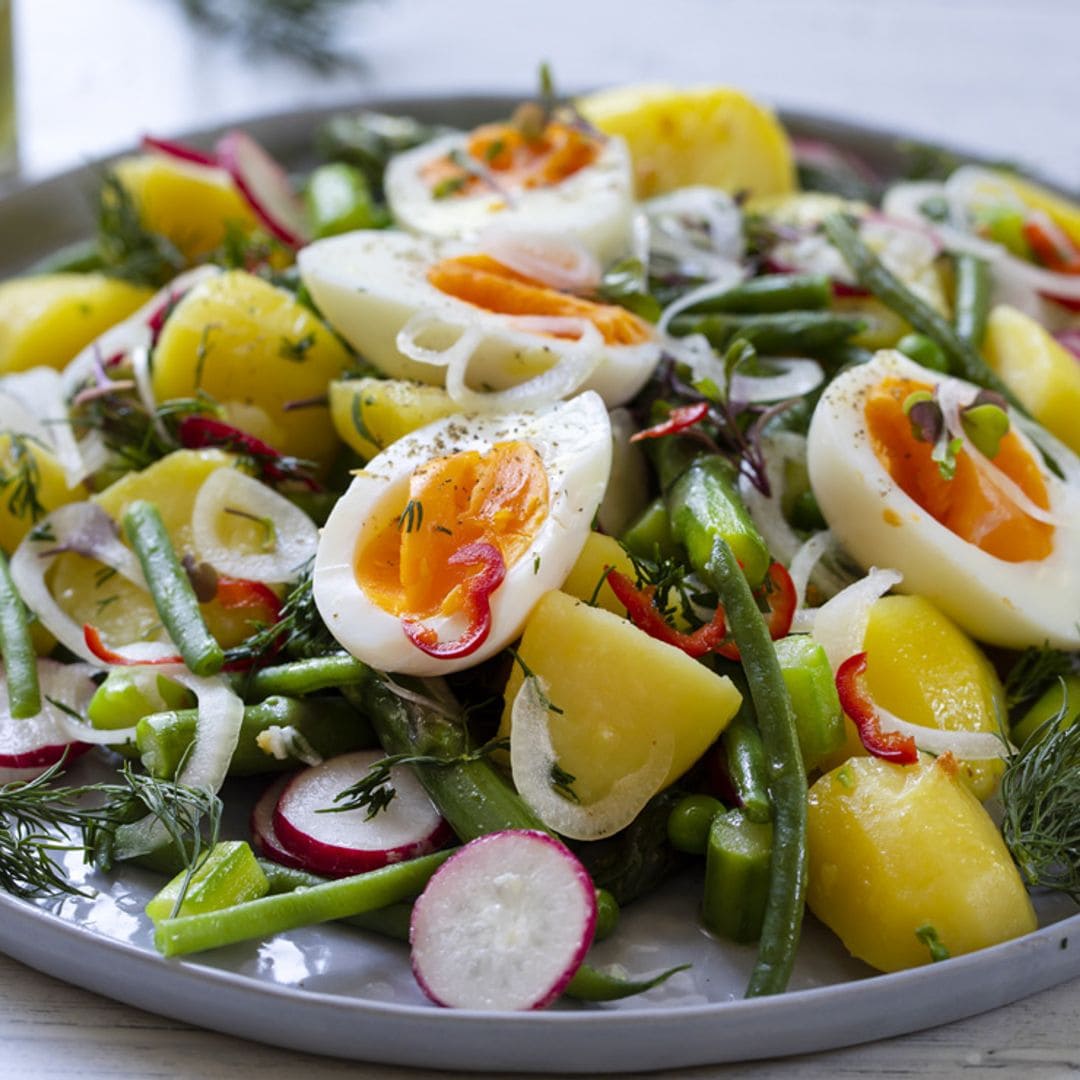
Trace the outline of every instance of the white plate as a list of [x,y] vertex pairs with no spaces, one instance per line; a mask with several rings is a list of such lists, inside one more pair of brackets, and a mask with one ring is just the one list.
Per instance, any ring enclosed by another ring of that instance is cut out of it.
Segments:
[[[137,1007],[256,1041],[361,1060],[463,1070],[622,1072],[734,1061],[817,1051],[919,1030],[995,1008],[1080,974],[1080,916],[1072,902],[1053,896],[1037,898],[1041,929],[1016,941],[937,965],[883,977],[848,957],[837,939],[808,916],[790,993],[769,999],[741,1000],[755,950],[712,941],[700,928],[695,914],[701,885],[692,873],[674,880],[657,894],[625,910],[616,937],[595,947],[589,960],[599,965],[617,963],[639,975],[687,962],[693,966],[644,996],[602,1006],[563,1005],[544,1013],[496,1015],[437,1009],[426,1002],[411,976],[405,946],[332,924],[281,935],[271,941],[230,947],[189,960],[165,960],[155,952],[143,906],[160,882],[151,875],[129,869],[104,879],[67,858],[73,875],[97,894],[45,906],[0,896],[0,949],[42,971]],[[89,232],[89,198],[99,166],[88,166],[0,201],[0,275]],[[895,137],[824,120],[788,115],[790,128],[850,146],[885,169],[895,166],[899,153]],[[313,129],[326,111],[261,120],[247,127],[287,161],[302,162]],[[468,123],[508,112],[509,99],[378,103],[430,119]],[[234,783],[226,792],[231,834],[244,836],[247,806],[257,786]],[[105,780],[110,770],[85,758],[72,777]]]

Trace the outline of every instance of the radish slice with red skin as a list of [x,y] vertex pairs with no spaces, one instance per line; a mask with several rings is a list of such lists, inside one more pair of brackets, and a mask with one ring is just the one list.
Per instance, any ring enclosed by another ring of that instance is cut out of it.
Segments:
[[310,869],[304,862],[289,852],[277,837],[273,822],[274,813],[282,793],[291,780],[292,776],[286,775],[275,780],[256,801],[251,813],[250,826],[253,847],[261,855],[270,860],[286,867],[298,869]]
[[[88,675],[90,669],[80,665],[80,673],[74,674],[68,666],[48,659],[38,660],[38,676],[42,691],[42,709],[36,716],[24,719],[15,719],[10,714],[6,689],[0,691],[0,784],[32,780],[60,761],[66,754],[69,761],[90,749],[89,743],[73,741],[62,709],[52,703],[50,698],[81,714],[95,691],[95,686]],[[6,685],[3,669],[0,667],[0,685]]]
[[219,164],[224,167],[260,221],[277,239],[294,248],[302,246],[309,238],[309,231],[302,204],[293,190],[285,170],[252,138],[242,131],[231,131],[218,141],[216,148]]
[[176,141],[163,139],[148,135],[144,135],[141,141],[142,150],[157,153],[182,161],[194,164],[210,167],[217,167],[219,163],[214,155]]
[[441,866],[414,904],[410,929],[412,968],[419,985],[432,1000],[442,1006],[494,1011],[540,1009],[558,998],[582,963],[594,937],[596,921],[595,887],[583,865],[560,841],[543,832],[522,830],[492,833],[468,843]]
[[362,751],[338,756],[293,776],[280,798],[272,818],[274,832],[282,845],[310,871],[334,877],[364,872],[433,852],[452,840],[452,833],[411,770],[403,766],[392,768],[390,776],[396,795],[387,807],[369,819],[366,808],[330,813],[336,795],[365,777],[371,768],[385,756],[377,751]]

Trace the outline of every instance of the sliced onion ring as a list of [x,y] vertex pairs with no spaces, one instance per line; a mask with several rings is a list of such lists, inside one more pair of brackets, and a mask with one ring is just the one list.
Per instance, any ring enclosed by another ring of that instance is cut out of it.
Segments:
[[[244,707],[242,699],[237,695],[226,677],[203,678],[194,675],[185,668],[179,666],[168,671],[169,677],[193,691],[199,701],[194,744],[176,781],[187,787],[217,792],[223,784],[239,739]],[[163,823],[151,814],[134,823],[120,827],[116,835],[116,857],[122,859],[149,853],[169,841],[169,835]]]
[[815,567],[826,552],[835,546],[835,540],[831,531],[827,529],[814,534],[801,545],[791,560],[789,572],[797,597],[797,607],[792,623],[793,632],[806,631],[811,630],[817,613],[815,609],[806,609],[806,592]]
[[544,683],[533,675],[525,679],[514,700],[511,716],[511,767],[515,784],[523,799],[548,827],[563,836],[580,840],[595,840],[610,836],[632,822],[645,804],[660,788],[670,768],[673,750],[670,734],[665,742],[658,740],[641,768],[619,779],[607,796],[592,804],[582,805],[562,797],[551,787],[551,770],[557,760],[548,729],[548,704]]
[[[577,334],[577,341],[562,343],[560,351],[564,354],[551,368],[519,384],[500,391],[478,392],[467,385],[467,375],[470,362],[488,333],[476,321],[454,322],[441,312],[420,310],[410,318],[397,335],[397,347],[402,354],[418,362],[446,368],[446,390],[451,399],[466,412],[524,411],[543,407],[572,395],[593,373],[601,361],[603,341],[597,328],[586,319],[554,317],[516,317],[505,319],[505,335],[524,344],[535,345],[525,334]],[[421,345],[418,339],[432,329],[458,331],[458,336],[450,345],[440,350]]]
[[936,728],[912,723],[902,719],[875,702],[874,707],[878,715],[880,730],[886,734],[895,732],[912,738],[919,750],[938,755],[950,752],[959,760],[970,761],[1007,758],[1010,752],[1010,745],[1005,739],[991,732]]
[[730,398],[745,403],[772,402],[804,396],[818,387],[824,379],[823,369],[814,359],[796,357],[769,357],[765,362],[769,367],[778,369],[778,374],[771,376],[753,376],[736,373],[732,376],[730,386]]
[[890,589],[902,581],[902,575],[899,571],[874,567],[863,578],[844,589],[820,608],[816,614],[813,636],[824,649],[834,672],[847,658],[861,652],[872,605]]
[[485,229],[478,238],[478,248],[506,267],[551,288],[564,292],[581,293],[594,291],[600,283],[602,275],[601,267],[592,253],[572,236],[539,231],[528,231],[497,225]]
[[[194,545],[199,558],[208,563],[221,574],[231,577],[274,584],[292,581],[316,551],[318,544],[318,529],[306,514],[286,498],[260,482],[234,468],[224,467],[214,471],[199,488],[192,508],[192,525]],[[273,528],[274,546],[273,551],[258,553],[232,548],[220,535],[220,520],[230,511],[238,511],[269,522]]]

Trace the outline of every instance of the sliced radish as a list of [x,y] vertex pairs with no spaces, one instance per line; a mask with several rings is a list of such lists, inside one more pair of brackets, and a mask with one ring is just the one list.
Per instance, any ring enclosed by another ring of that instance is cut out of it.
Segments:
[[422,989],[437,1005],[490,1011],[539,1009],[555,1001],[580,966],[593,939],[596,921],[595,889],[586,869],[566,847],[548,834],[535,831],[502,831],[471,841],[439,868],[413,906],[410,934],[413,973]]
[[42,709],[35,717],[15,720],[10,714],[3,670],[0,667],[0,682],[5,684],[0,694],[0,784],[33,779],[61,760],[66,753],[69,760],[80,755],[90,748],[88,743],[72,741],[63,709],[53,701],[82,714],[96,688],[84,666],[77,676],[67,670],[67,665],[46,659],[38,661],[38,676],[42,694]]
[[219,164],[217,158],[213,155],[177,141],[162,139],[148,135],[144,135],[141,141],[142,148],[147,151],[154,152],[179,160],[194,164],[210,167],[215,167]]
[[282,793],[291,780],[291,776],[287,775],[277,779],[267,788],[254,805],[250,820],[253,847],[260,854],[272,861],[291,868],[305,869],[307,865],[289,852],[277,837],[273,822],[274,813]]
[[241,131],[231,131],[218,141],[216,148],[219,162],[228,172],[257,217],[276,238],[293,247],[299,247],[309,239],[309,231],[302,204],[296,195],[284,170],[253,138]]
[[377,751],[364,751],[337,756],[318,766],[308,768],[293,777],[280,798],[272,818],[274,831],[281,844],[309,870],[331,876],[341,876],[368,871],[435,851],[452,838],[451,831],[410,769],[402,766],[391,769],[390,778],[396,794],[388,806],[369,819],[365,809],[329,813],[336,795],[365,777],[383,755]]

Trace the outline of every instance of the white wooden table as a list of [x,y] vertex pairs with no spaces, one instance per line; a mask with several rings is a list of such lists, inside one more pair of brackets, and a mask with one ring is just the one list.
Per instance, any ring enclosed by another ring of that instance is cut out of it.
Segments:
[[[284,64],[244,65],[229,46],[193,36],[172,0],[15,0],[20,123],[25,174],[35,178],[131,143],[145,130],[168,133],[277,110],[355,99],[363,94],[531,89],[538,60],[550,59],[562,84],[575,88],[618,81],[729,81],[771,101],[880,124],[1033,165],[1061,183],[1080,190],[1080,132],[1076,53],[1080,43],[1080,4],[1075,0],[844,0],[547,0],[539,4],[461,0],[401,0],[365,5],[344,27],[341,40],[362,51],[365,72],[317,80]],[[233,1080],[335,1076],[423,1078],[437,1074],[326,1061],[189,1028],[74,989],[0,956],[0,1077],[229,1077]],[[777,1064],[685,1070],[679,1080],[702,1077],[973,1075],[1056,1077],[1080,1071],[1080,980],[985,1016],[907,1037]]]

